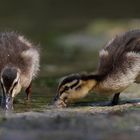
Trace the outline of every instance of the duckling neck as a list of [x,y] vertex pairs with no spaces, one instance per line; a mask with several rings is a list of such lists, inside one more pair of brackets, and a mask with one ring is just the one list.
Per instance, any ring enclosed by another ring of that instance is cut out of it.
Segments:
[[128,86],[134,82],[133,78],[129,79],[131,78],[125,75],[112,74],[108,75],[96,74],[91,74],[89,75],[88,75],[84,77],[81,78],[84,80],[86,80],[86,86],[84,87],[88,87],[89,92],[90,91],[92,90],[96,92],[97,93],[103,93],[112,94],[116,92],[120,92],[127,88]]
[[132,79],[124,79],[124,78],[123,76],[117,77],[115,75],[113,76],[108,76],[102,80],[100,81],[98,81],[93,90],[98,93],[105,93],[109,94],[107,93],[112,94],[117,92],[121,92],[126,89],[129,85],[133,83],[135,81]]
[[86,81],[86,83],[84,87],[86,87],[86,90],[91,91],[91,90],[97,92],[95,93],[112,94],[116,92],[120,92],[127,88],[132,82],[133,84],[133,80],[126,80],[125,81],[124,76],[110,75],[93,74],[92,74],[88,75],[87,75],[81,78],[85,81]]
[[81,79],[83,82],[84,83],[82,87],[84,88],[82,90],[86,92],[92,91],[94,88],[94,87],[98,87],[95,85],[99,85],[97,84],[101,82],[98,81],[101,81],[102,77],[101,75],[95,74],[91,74],[87,75],[81,75]]

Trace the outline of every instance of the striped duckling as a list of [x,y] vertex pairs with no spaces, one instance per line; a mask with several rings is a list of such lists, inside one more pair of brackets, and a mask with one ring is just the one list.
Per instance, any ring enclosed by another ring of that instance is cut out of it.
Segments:
[[64,79],[60,81],[58,88],[58,92],[55,99],[55,105],[62,107],[66,106],[70,103],[75,101],[78,99],[83,98],[91,91],[104,94],[113,95],[113,98],[111,102],[111,105],[117,105],[119,100],[119,97],[120,93],[133,83],[139,83],[140,81],[140,30],[132,30],[118,35],[106,44],[103,48],[99,53],[99,62],[97,70],[95,73],[87,74],[75,74],[69,75],[63,78]]

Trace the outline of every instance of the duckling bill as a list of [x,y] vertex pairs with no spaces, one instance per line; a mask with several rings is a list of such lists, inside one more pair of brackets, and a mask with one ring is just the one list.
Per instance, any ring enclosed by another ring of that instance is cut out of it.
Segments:
[[58,92],[55,99],[55,104],[56,106],[65,107],[70,103],[75,101],[81,98],[83,98],[91,91],[98,93],[113,95],[113,98],[110,104],[114,105],[118,104],[119,98],[120,93],[133,83],[140,83],[140,30],[132,30],[119,35],[118,35],[106,44],[103,48],[99,53],[99,63],[97,69],[95,73],[87,74],[74,74],[64,77],[62,81],[60,81],[58,88]]
[[26,90],[25,91],[27,95],[27,100],[29,100],[31,95],[31,87],[32,79],[33,79],[37,76],[39,69],[39,50],[37,46],[36,46],[32,43],[28,41],[25,37],[14,32],[3,32],[5,33],[0,33],[0,80],[2,92],[2,100],[1,104],[4,109],[12,109],[13,107],[13,101],[15,97],[19,94],[22,88]]

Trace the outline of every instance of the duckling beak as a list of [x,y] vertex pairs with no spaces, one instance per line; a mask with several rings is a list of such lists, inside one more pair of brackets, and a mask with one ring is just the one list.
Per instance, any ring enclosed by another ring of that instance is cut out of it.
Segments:
[[13,108],[13,98],[9,96],[7,96],[6,99],[6,107],[5,105],[6,110],[12,110]]
[[54,106],[56,106],[58,108],[63,108],[67,107],[67,105],[63,100],[59,98],[58,100],[54,102]]
[[13,108],[13,98],[10,96],[8,95],[4,97],[2,101],[2,108],[6,110],[12,110]]

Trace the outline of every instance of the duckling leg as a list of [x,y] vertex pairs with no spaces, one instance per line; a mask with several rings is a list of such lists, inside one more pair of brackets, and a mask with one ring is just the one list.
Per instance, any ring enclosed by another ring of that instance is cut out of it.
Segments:
[[31,98],[32,87],[32,83],[30,83],[30,84],[26,90],[27,98],[27,100],[30,100]]
[[111,102],[111,106],[117,105],[119,100],[119,97],[120,93],[116,93],[113,98]]

